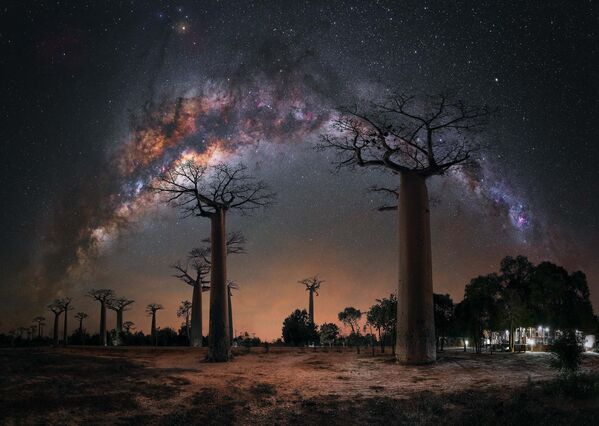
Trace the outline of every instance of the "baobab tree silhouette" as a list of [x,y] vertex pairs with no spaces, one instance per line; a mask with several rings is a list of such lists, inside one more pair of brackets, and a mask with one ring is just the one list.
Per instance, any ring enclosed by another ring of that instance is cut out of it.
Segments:
[[[65,302],[66,304],[66,299],[65,298],[61,299],[55,299],[49,306],[48,304],[48,308],[54,315],[53,339],[55,346],[59,345],[59,334],[58,330],[59,322],[59,318],[60,314],[64,312]],[[70,298],[69,301],[70,303]]]
[[83,329],[83,321],[89,316],[84,312],[77,312],[75,316],[75,319],[79,321],[79,326],[78,330],[79,332],[80,342],[83,346],[85,343],[85,341]]
[[318,291],[321,285],[324,281],[319,278],[317,274],[315,276],[303,279],[297,282],[306,286],[306,291],[309,291],[309,319],[312,324],[314,324],[314,294],[319,295]]
[[247,173],[247,167],[241,164],[234,166],[222,163],[211,166],[192,161],[184,161],[178,163],[172,168],[165,171],[150,189],[167,197],[167,203],[181,209],[184,217],[194,216],[209,218],[211,223],[210,250],[211,263],[210,294],[209,349],[207,360],[217,362],[224,362],[230,360],[230,332],[228,322],[226,262],[226,213],[232,209],[245,213],[271,204],[274,196],[263,182],[257,181]]
[[133,330],[135,329],[134,322],[130,321],[126,321],[123,323],[123,327],[124,329],[126,334],[128,334]]
[[156,317],[156,311],[164,309],[161,304],[153,303],[149,303],[146,308],[146,313],[152,318],[151,323],[151,335],[152,345],[157,346],[157,340]]
[[67,297],[62,299],[63,301],[64,318],[63,319],[64,322],[63,327],[63,345],[66,347],[68,344],[68,326],[67,328],[68,311],[69,311],[73,309],[70,305],[72,301],[71,298]]
[[100,302],[100,344],[107,347],[106,317],[106,309],[107,307],[114,297],[114,291],[110,289],[93,289],[88,292],[88,296],[99,302]]
[[431,176],[444,174],[453,167],[470,165],[474,162],[473,154],[478,148],[475,137],[476,131],[487,122],[490,111],[488,107],[470,106],[453,95],[443,94],[432,96],[409,96],[394,94],[380,103],[370,102],[339,110],[340,116],[334,122],[332,133],[322,136],[318,149],[332,149],[338,153],[337,168],[372,167],[388,170],[399,177],[399,190],[394,182],[391,188],[374,188],[374,190],[397,196],[399,215],[399,280],[396,355],[399,362],[416,364],[432,362],[436,360],[433,308],[433,294],[429,202],[426,181]]
[[128,306],[134,303],[134,300],[130,300],[125,298],[118,298],[116,299],[110,299],[107,303],[107,307],[112,310],[116,311],[116,329],[115,327],[116,335],[116,344],[120,345],[121,341],[121,337],[123,325],[123,312],[128,310]]
[[229,332],[231,343],[232,344],[234,336],[233,322],[232,305],[232,291],[235,290],[239,290],[239,285],[233,281],[228,281],[227,285],[228,303],[229,325]]
[[44,328],[46,318],[41,316],[36,316],[33,321],[37,323],[37,326],[38,338],[41,338],[43,333],[43,326]]

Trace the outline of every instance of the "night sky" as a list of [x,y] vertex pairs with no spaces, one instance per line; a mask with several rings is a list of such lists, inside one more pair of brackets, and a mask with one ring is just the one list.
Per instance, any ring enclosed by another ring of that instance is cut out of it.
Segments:
[[[171,277],[170,266],[209,235],[209,220],[180,217],[180,213],[148,195],[144,187],[166,166],[182,156],[197,155],[244,162],[278,194],[275,207],[248,216],[228,215],[228,230],[242,230],[248,239],[246,254],[229,257],[229,277],[241,286],[233,299],[235,332],[249,331],[269,340],[280,336],[282,320],[296,307],[307,308],[308,294],[298,280],[317,273],[325,280],[316,301],[315,322],[334,321],[338,312],[350,304],[363,310],[395,290],[397,278],[397,234],[395,213],[375,211],[384,200],[366,190],[374,184],[396,185],[398,177],[380,170],[333,171],[334,155],[313,150],[319,136],[327,131],[336,106],[385,95],[390,90],[433,94],[450,89],[472,103],[486,103],[498,109],[481,138],[480,166],[473,174],[455,173],[431,179],[434,289],[460,300],[469,278],[496,270],[503,256],[525,254],[534,261],[549,260],[587,273],[594,307],[599,308],[599,189],[597,124],[599,120],[599,15],[596,1],[528,2],[364,1],[348,2],[98,2],[4,2],[0,7],[1,116],[0,219],[0,331],[28,324],[35,315],[48,314],[44,307],[58,296],[73,296],[75,310],[90,313],[89,331],[96,331],[98,306],[84,294],[91,288],[112,288],[120,295],[137,300],[125,317],[146,332],[150,325],[143,308],[148,302],[162,303],[166,309],[158,313],[158,326],[179,326],[175,308],[182,299],[191,299],[191,288]],[[208,302],[205,297],[205,334],[207,330]]]

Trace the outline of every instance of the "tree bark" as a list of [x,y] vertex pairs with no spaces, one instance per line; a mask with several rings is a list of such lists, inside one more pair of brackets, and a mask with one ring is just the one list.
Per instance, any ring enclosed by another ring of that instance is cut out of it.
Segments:
[[155,346],[157,346],[156,326],[156,311],[152,312],[151,330],[151,334],[152,344]]
[[55,312],[53,336],[54,343],[57,347],[59,343],[58,325],[59,323],[59,317],[60,313],[56,314]]
[[66,309],[64,312],[63,335],[63,345],[66,347],[68,344],[67,326],[67,322],[68,314],[67,316],[68,311]]
[[202,324],[202,285],[200,282],[196,282],[193,287],[192,304],[191,327],[191,334],[190,345],[194,347],[203,347]]
[[104,301],[102,301],[101,304],[100,326],[100,335],[101,345],[106,346],[107,346],[106,320],[106,306]]
[[230,348],[229,325],[227,298],[228,291],[226,277],[226,241],[225,218],[225,210],[220,208],[211,216],[211,280],[210,303],[209,342],[209,350],[207,360],[215,362],[225,362],[230,360]]
[[311,289],[309,291],[309,319],[312,324],[314,324],[314,297],[313,295],[314,291],[315,290]]
[[399,362],[410,364],[424,364],[436,361],[436,350],[434,322],[430,222],[428,196],[425,178],[415,173],[406,172],[401,174],[401,181],[399,201],[399,283],[398,300],[396,357]]
[[228,310],[229,328],[229,332],[230,344],[232,347],[234,335],[233,325],[232,308],[232,303],[231,290],[229,289],[227,290],[228,300]]

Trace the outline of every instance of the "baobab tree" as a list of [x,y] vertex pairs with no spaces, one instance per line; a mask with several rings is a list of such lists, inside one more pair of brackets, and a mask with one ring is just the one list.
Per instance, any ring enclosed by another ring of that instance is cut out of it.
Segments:
[[183,300],[180,304],[177,310],[177,317],[181,318],[182,316],[185,320],[186,335],[191,346],[190,322],[190,313],[192,310],[192,303],[187,300]]
[[379,103],[375,102],[341,109],[330,133],[322,136],[319,149],[332,149],[338,153],[337,168],[372,167],[386,170],[399,177],[399,190],[395,181],[390,188],[374,188],[375,190],[396,196],[399,227],[399,280],[396,355],[399,362],[416,364],[432,362],[436,360],[433,308],[433,294],[429,202],[426,182],[429,177],[442,174],[455,167],[462,167],[474,164],[473,154],[478,149],[475,134],[486,122],[490,112],[487,107],[470,106],[451,95],[423,96],[407,96],[396,94]]
[[124,298],[118,298],[116,299],[110,299],[107,305],[108,308],[116,312],[116,329],[115,327],[116,335],[116,344],[119,345],[120,343],[123,325],[123,312],[126,311],[128,306],[135,302],[131,300]]
[[83,321],[89,316],[85,313],[83,312],[79,312],[75,314],[75,319],[79,321],[79,326],[78,330],[80,338],[80,339],[82,346],[85,342],[83,327]]
[[67,325],[68,315],[68,311],[72,310],[74,308],[70,307],[71,300],[72,299],[67,297],[62,299],[63,301],[63,307],[64,313],[63,322],[64,320],[63,329],[63,345],[66,347],[68,344],[68,329]]
[[99,302],[100,302],[100,341],[102,346],[107,346],[106,318],[106,309],[107,307],[114,297],[114,291],[110,289],[93,289],[88,292],[88,296]]
[[49,306],[48,304],[48,308],[54,315],[53,339],[55,345],[59,345],[59,334],[58,330],[59,324],[59,319],[60,315],[64,312],[65,299],[55,299]]
[[229,332],[231,344],[232,344],[234,336],[233,322],[232,305],[232,292],[233,290],[237,290],[239,289],[239,285],[233,281],[228,281],[227,285],[228,301],[229,326]]
[[41,316],[36,316],[33,321],[37,323],[37,326],[38,338],[41,338],[43,333],[43,326],[44,328],[46,318]]
[[124,329],[126,334],[130,334],[131,330],[133,330],[135,329],[134,322],[130,321],[126,321],[123,323],[123,327]]
[[156,192],[165,196],[167,203],[181,209],[184,217],[194,216],[209,218],[211,225],[210,248],[211,265],[210,281],[209,351],[207,357],[208,361],[223,362],[230,359],[230,341],[228,320],[226,261],[226,213],[234,210],[246,213],[271,204],[274,196],[263,182],[257,181],[247,173],[247,168],[241,164],[234,166],[222,163],[211,166],[192,161],[184,161],[178,163],[160,175],[151,189]]
[[151,334],[152,344],[157,347],[157,341],[156,318],[156,312],[163,309],[163,306],[160,304],[152,303],[147,305],[146,309],[146,313],[152,318],[151,325]]
[[309,319],[314,325],[314,294],[319,295],[318,291],[320,287],[324,280],[319,279],[318,275],[303,279],[297,282],[302,284],[306,287],[306,291],[309,291]]

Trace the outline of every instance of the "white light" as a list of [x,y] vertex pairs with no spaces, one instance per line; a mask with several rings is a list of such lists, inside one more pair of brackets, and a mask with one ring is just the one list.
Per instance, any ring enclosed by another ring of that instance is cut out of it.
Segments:
[[466,338],[465,343],[465,345],[468,346],[468,341]]

